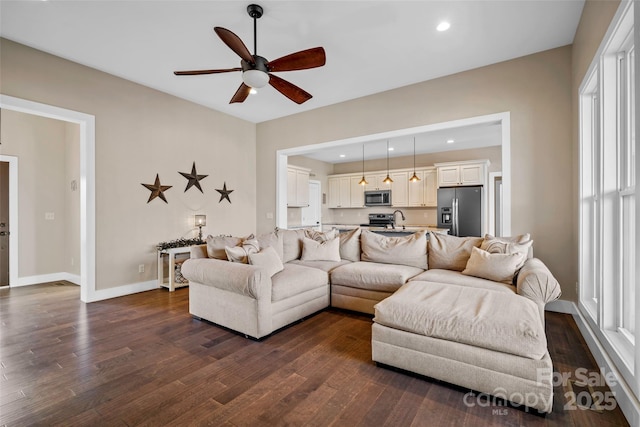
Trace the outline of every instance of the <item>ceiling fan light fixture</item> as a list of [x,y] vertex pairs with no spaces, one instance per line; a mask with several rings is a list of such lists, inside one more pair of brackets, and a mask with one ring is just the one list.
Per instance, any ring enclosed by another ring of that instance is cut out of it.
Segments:
[[270,77],[266,72],[259,70],[254,69],[244,71],[242,75],[243,82],[249,87],[258,89],[266,86],[269,82]]

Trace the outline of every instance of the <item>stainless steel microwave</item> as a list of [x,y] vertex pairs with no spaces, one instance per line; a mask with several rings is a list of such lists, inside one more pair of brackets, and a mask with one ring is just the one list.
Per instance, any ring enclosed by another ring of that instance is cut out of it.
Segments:
[[365,206],[391,206],[391,190],[376,190],[372,191],[364,191]]

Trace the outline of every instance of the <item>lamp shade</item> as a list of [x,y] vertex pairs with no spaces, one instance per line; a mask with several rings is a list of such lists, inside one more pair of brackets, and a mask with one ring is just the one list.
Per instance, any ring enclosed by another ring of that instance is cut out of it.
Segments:
[[244,83],[248,86],[254,88],[261,88],[268,84],[270,79],[269,75],[265,72],[260,70],[255,69],[251,69],[243,72],[242,77]]
[[195,215],[195,225],[198,227],[206,226],[206,215]]

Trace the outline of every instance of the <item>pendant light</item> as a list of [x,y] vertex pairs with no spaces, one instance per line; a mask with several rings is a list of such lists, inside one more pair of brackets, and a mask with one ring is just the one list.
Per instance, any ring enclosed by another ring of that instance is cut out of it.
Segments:
[[414,150],[413,167],[414,171],[413,176],[408,180],[411,182],[416,182],[420,181],[420,178],[417,176],[416,171],[416,167],[415,163],[416,161],[415,142],[415,136],[413,139],[413,152]]
[[390,178],[389,173],[389,142],[387,139],[387,175],[385,179],[384,178],[383,183],[388,184],[392,183],[394,181]]
[[368,185],[368,183],[365,178],[364,169],[364,145],[363,143],[362,150],[362,178],[359,182],[358,184],[363,186]]

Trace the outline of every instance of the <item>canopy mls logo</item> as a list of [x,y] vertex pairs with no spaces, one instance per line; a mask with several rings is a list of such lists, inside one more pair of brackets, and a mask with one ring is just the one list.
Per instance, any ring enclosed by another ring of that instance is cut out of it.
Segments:
[[[565,391],[563,410],[587,409],[599,412],[616,409],[617,405],[615,398],[615,392],[608,390],[593,390],[596,388],[613,387],[618,384],[618,379],[613,372],[607,372],[602,368],[597,372],[591,372],[585,368],[579,368],[572,372],[558,372],[545,368],[539,368],[537,372],[537,382],[545,384],[551,376],[551,387],[557,387],[562,386]],[[530,408],[543,407],[551,407],[553,403],[553,395],[547,398],[538,393],[530,392],[510,392],[500,387],[489,393],[478,393],[470,391],[464,395],[463,400],[466,407],[483,407],[492,409],[492,415],[504,416],[509,414],[508,406],[517,408],[524,405],[524,409],[527,413]]]

